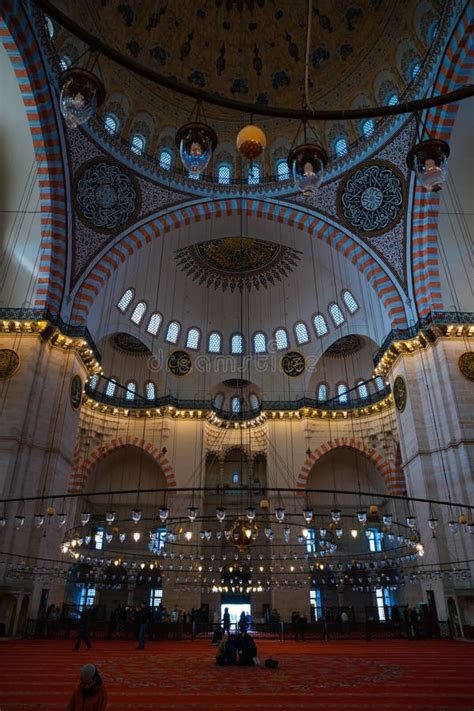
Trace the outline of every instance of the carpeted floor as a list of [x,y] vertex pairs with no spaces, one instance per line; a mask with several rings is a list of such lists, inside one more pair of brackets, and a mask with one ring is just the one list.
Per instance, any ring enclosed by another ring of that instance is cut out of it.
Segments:
[[72,652],[72,642],[62,641],[25,640],[0,642],[0,710],[5,711],[64,709],[77,682],[78,672],[83,663],[92,662],[98,666],[109,694],[110,711],[156,709],[198,711],[224,709],[244,709],[248,711],[310,710],[393,711],[474,711],[474,645],[450,641],[409,641],[402,640],[376,641],[287,642],[263,641],[258,644],[261,660],[272,656],[280,661],[279,669],[273,670],[263,668],[217,668],[214,663],[215,648],[203,641],[149,643],[145,651],[136,651],[134,642],[96,642],[91,651]]

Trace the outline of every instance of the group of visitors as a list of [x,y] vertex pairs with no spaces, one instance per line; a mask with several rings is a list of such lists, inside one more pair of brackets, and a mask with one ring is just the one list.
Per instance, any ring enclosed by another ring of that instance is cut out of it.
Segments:
[[291,623],[295,641],[297,641],[301,638],[302,642],[306,640],[305,634],[308,621],[306,615],[301,615],[300,611],[293,611],[291,614]]
[[237,635],[224,633],[220,642],[216,655],[216,664],[219,666],[253,666],[259,664],[256,644],[253,638],[249,634],[246,628],[243,633]]

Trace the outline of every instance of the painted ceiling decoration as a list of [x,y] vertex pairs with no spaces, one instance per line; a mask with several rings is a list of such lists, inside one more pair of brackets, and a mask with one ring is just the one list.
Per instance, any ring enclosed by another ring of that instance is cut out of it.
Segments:
[[258,290],[261,286],[267,288],[279,283],[297,267],[301,252],[295,249],[274,243],[247,237],[227,237],[195,244],[177,251],[175,258],[181,270],[198,283],[225,292],[228,288],[232,293],[237,287],[240,291],[245,288],[249,291],[253,288]]
[[121,352],[133,355],[152,355],[148,347],[133,335],[124,332],[120,332],[113,335],[110,339],[113,346]]
[[344,357],[355,354],[363,348],[364,344],[363,340],[359,335],[351,334],[341,338],[336,341],[325,351],[324,355],[335,357]]

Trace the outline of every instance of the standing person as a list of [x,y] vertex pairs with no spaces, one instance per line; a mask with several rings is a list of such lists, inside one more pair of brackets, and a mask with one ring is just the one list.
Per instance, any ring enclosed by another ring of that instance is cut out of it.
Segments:
[[229,612],[227,606],[224,611],[223,620],[223,626],[224,632],[226,635],[230,635],[230,631],[231,621]]
[[298,611],[298,617],[296,621],[296,633],[295,640],[296,642],[301,635],[301,641],[306,641],[306,634],[307,618],[305,615],[301,615]]
[[78,633],[73,651],[78,651],[83,640],[88,650],[91,649],[91,643],[89,638],[90,618],[90,614],[88,609],[85,606],[82,611],[79,611],[79,618]]
[[324,608],[322,612],[323,634],[323,641],[329,641],[329,629],[330,615],[330,611],[328,608]]
[[77,688],[73,694],[68,704],[67,711],[106,711],[107,705],[107,694],[97,668],[94,664],[85,664],[80,671],[80,682]]
[[239,620],[238,625],[240,634],[243,635],[247,632],[247,622],[246,615],[244,611],[242,611]]
[[344,634],[349,631],[349,618],[348,614],[346,610],[343,610],[341,614],[341,628],[342,634]]
[[419,621],[418,614],[416,607],[413,607],[410,612],[409,619],[414,638],[416,639],[420,639]]
[[144,650],[145,646],[146,633],[148,628],[149,618],[149,611],[145,603],[142,603],[140,609],[139,607],[137,616],[138,630],[138,643],[137,650]]
[[391,620],[393,625],[394,635],[395,638],[401,638],[401,622],[400,613],[398,607],[394,605],[391,612]]

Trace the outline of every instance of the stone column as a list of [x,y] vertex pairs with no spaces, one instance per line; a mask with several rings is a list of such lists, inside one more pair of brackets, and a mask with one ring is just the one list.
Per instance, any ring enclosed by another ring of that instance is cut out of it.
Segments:
[[[474,480],[471,469],[474,452],[474,433],[471,415],[473,391],[473,385],[461,372],[458,364],[460,356],[468,350],[463,338],[439,338],[435,343],[429,344],[427,348],[398,356],[389,373],[390,384],[399,406],[395,408],[400,438],[403,470],[406,478],[408,495],[416,497],[472,504],[474,498]],[[421,503],[413,507],[425,552],[422,563],[436,565],[472,558],[472,537],[460,525],[457,534],[450,533],[448,521],[458,519],[461,509],[454,507],[430,507]],[[439,620],[446,620],[448,616],[446,601],[448,596],[454,596],[460,588],[472,586],[473,567],[471,563],[471,581],[464,582],[445,577],[417,586],[407,585],[408,604],[419,602],[422,596],[426,599],[426,592],[429,587],[434,590]],[[428,525],[428,520],[432,515],[438,519],[438,527],[434,536]],[[404,385],[406,389],[406,403],[403,396]],[[465,511],[470,521],[473,515]]]
[[[0,490],[2,498],[20,498],[66,493],[73,460],[74,447],[79,420],[80,400],[73,405],[71,394],[71,380],[78,374],[83,385],[88,374],[84,365],[74,349],[53,344],[38,333],[0,334],[0,349],[12,349],[18,354],[20,362],[19,369],[10,377],[0,381]],[[46,517],[47,506],[52,505],[56,510],[63,507],[63,503],[44,500],[36,502],[21,502],[8,504],[5,509],[7,524],[0,534],[2,548],[12,554],[34,557],[27,563],[34,566],[34,558],[61,559],[59,547],[64,531],[59,527],[55,516]],[[31,594],[30,614],[33,618],[37,612],[45,579],[34,581],[33,590],[25,588],[25,592]],[[35,514],[45,515],[45,523],[40,527],[35,527]],[[15,527],[15,516],[24,516],[24,523],[20,528]],[[58,599],[58,585],[55,583],[55,599]]]

